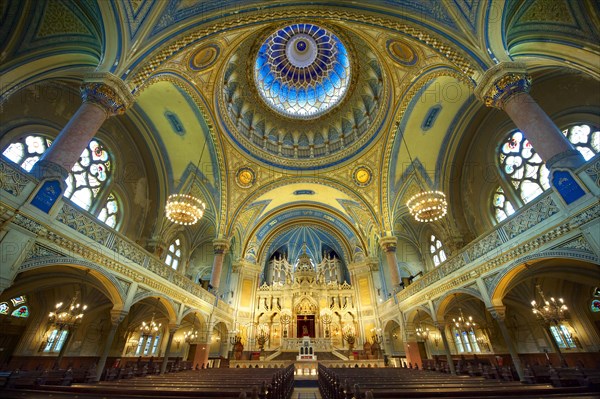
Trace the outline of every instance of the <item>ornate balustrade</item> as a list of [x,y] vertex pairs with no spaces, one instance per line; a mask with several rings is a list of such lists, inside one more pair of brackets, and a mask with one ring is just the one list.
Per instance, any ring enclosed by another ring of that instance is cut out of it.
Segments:
[[[302,345],[303,339],[301,338],[282,338],[281,349],[283,351],[293,351],[297,352]],[[311,343],[315,350],[316,351],[330,351],[334,349],[330,338],[311,338]]]
[[[421,303],[440,296],[452,289],[466,285],[481,275],[488,289],[494,287],[501,274],[493,271],[516,260],[525,261],[542,255],[541,250],[552,250],[557,254],[569,248],[575,250],[578,258],[585,261],[596,263],[600,260],[579,228],[600,216],[600,203],[594,193],[589,193],[578,201],[568,206],[563,204],[558,193],[554,189],[550,189],[497,225],[490,231],[471,242],[436,268],[427,273],[396,295],[397,301],[402,305]],[[598,156],[578,170],[577,175],[597,192],[600,181],[600,157]],[[386,301],[382,306],[389,307],[393,301]]]
[[[36,241],[26,255],[20,268],[22,271],[33,263],[41,264],[50,257],[69,259],[77,263],[88,263],[90,267],[101,266],[139,283],[144,284],[155,290],[162,292],[177,300],[191,304],[197,301],[196,305],[211,306],[215,305],[215,296],[178,271],[168,266],[157,257],[126,237],[102,223],[86,212],[79,209],[67,199],[62,199],[56,217],[36,215],[35,209],[29,213],[30,205],[21,206],[35,188],[36,182],[34,178],[8,162],[0,160],[0,188],[4,194],[0,195],[0,220],[7,220],[37,235]],[[230,314],[230,306],[220,301],[217,308],[225,314]],[[119,280],[121,286],[131,283]],[[179,290],[163,282],[174,284]],[[153,273],[147,275],[144,270]]]

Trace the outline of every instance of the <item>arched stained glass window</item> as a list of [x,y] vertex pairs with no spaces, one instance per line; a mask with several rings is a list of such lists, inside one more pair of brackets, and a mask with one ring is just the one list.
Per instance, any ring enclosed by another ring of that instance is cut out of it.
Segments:
[[[536,153],[531,144],[520,131],[513,131],[500,146],[498,157],[501,171],[510,183],[518,196],[527,204],[549,188],[549,172],[540,156]],[[582,155],[586,162],[600,152],[600,128],[590,124],[582,123],[569,126],[562,131],[567,138]],[[515,211],[512,203],[507,199],[505,191],[508,187],[500,187],[492,194],[492,211],[497,221],[502,221]]]
[[118,220],[119,208],[118,202],[115,194],[111,193],[108,197],[104,206],[98,214],[98,219],[102,221],[110,227],[115,228]]
[[52,143],[52,140],[46,137],[39,135],[31,135],[22,138],[12,143],[3,151],[3,155],[10,160],[19,165],[25,170],[29,172],[42,155]]
[[170,245],[168,249],[166,258],[165,259],[165,263],[174,269],[177,270],[180,263],[182,253],[181,252],[181,240],[177,237]]
[[494,214],[497,221],[500,222],[502,221],[514,213],[514,209],[510,201],[506,197],[504,191],[500,185],[496,190],[493,195],[493,201]]
[[108,152],[104,148],[98,141],[94,139],[83,152],[77,163],[73,167],[67,179],[67,188],[64,195],[85,210],[89,210],[93,201],[98,195],[103,184],[108,178],[111,171],[111,163]]
[[445,252],[443,248],[443,245],[440,240],[435,237],[435,235],[431,235],[430,240],[430,252],[435,266],[438,266],[447,259]]
[[585,124],[575,125],[563,130],[563,133],[573,145],[583,156],[586,161],[590,159],[600,152],[600,128]]
[[541,158],[535,151],[529,142],[520,131],[514,131],[503,144],[500,149],[499,159],[502,170],[525,203],[527,203],[535,198],[549,187],[548,176],[549,172]]
[[[101,192],[109,182],[112,169],[112,161],[110,153],[97,139],[93,139],[82,153],[78,161],[73,167],[66,180],[67,186],[64,196],[88,212],[101,197]],[[22,136],[3,150],[2,155],[29,172],[42,155],[52,145],[52,139],[40,134]],[[105,204],[97,213],[98,219],[114,228],[118,223],[120,218],[119,205],[115,193],[110,193]]]

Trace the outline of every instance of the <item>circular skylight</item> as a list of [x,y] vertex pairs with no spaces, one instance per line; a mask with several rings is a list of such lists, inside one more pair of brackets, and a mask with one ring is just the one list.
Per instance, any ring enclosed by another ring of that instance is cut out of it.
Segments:
[[269,36],[260,47],[255,63],[254,76],[258,91],[265,102],[276,111],[288,117],[308,119],[321,115],[340,102],[346,93],[350,80],[350,63],[347,50],[339,38],[324,28],[311,24],[293,24],[278,30]]

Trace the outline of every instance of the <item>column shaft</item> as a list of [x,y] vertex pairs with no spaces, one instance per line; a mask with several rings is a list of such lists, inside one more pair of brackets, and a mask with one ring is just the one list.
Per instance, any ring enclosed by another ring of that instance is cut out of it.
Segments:
[[167,343],[163,359],[161,366],[160,374],[165,374],[169,357],[170,355],[171,347],[174,335],[176,328],[170,328],[168,331],[169,335],[167,341]]
[[215,257],[214,258],[212,271],[211,276],[210,284],[216,292],[218,290],[220,283],[222,268],[224,261],[225,253],[229,247],[229,240],[222,238],[218,238],[213,240],[214,252]]
[[379,243],[382,249],[386,255],[386,259],[390,275],[392,290],[393,291],[398,288],[400,282],[400,278],[397,264],[396,253],[396,249],[397,241],[396,237],[385,236],[381,238]]
[[113,115],[122,114],[133,101],[133,97],[124,82],[110,73],[93,73],[88,76],[81,88],[83,103],[62,130],[58,136],[36,164],[32,171],[40,180],[49,177],[58,177],[65,179],[72,168],[78,160],[85,148],[107,118]]
[[497,321],[497,322],[501,332],[514,365],[516,371],[521,381],[525,381],[524,378],[524,373],[520,359],[509,332],[504,320],[505,318],[505,308],[500,307],[488,308],[493,318]]
[[485,72],[477,86],[475,92],[476,96],[488,106],[503,109],[519,129],[531,143],[535,150],[550,169],[556,166],[571,168],[577,168],[585,162],[583,158],[543,110],[528,93],[531,85],[531,78],[527,73],[525,64],[514,62],[505,62],[496,65]]
[[456,371],[454,363],[451,354],[450,349],[445,330],[444,326],[438,326],[438,327],[444,347],[444,349],[449,367],[451,374],[456,375]]
[[[59,166],[67,172],[71,170],[80,157],[83,151],[99,129],[108,116],[107,112],[97,105],[90,103],[83,103],[65,126],[49,148],[40,158],[40,162],[45,163],[51,163]],[[38,176],[41,178],[45,176]]]

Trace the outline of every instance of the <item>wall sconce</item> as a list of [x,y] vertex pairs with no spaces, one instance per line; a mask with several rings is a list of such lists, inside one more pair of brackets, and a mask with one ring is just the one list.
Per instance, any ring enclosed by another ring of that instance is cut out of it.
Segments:
[[176,344],[177,349],[179,350],[180,348],[181,342],[181,338],[179,337],[175,338],[174,340]]

